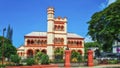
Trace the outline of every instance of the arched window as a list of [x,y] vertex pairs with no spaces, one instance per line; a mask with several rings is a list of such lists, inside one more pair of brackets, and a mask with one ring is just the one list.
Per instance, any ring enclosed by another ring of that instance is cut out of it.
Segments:
[[79,53],[82,54],[82,50],[78,50]]
[[57,28],[57,25],[54,25],[54,30],[58,29]]
[[43,41],[46,43],[44,44],[47,44],[47,40]]
[[61,42],[64,42],[64,40],[65,39],[61,38]]
[[27,42],[28,46],[30,44],[30,40],[28,38]]
[[27,52],[27,57],[30,57],[28,58],[33,57],[33,50],[32,49],[28,49]]
[[41,44],[44,44],[44,42],[45,41],[41,40]]
[[73,41],[71,41],[71,44],[73,44]]
[[76,45],[76,41],[73,41],[73,45]]
[[80,41],[80,45],[82,45],[82,41]]
[[58,25],[58,30],[61,30],[60,25]]
[[21,51],[21,55],[22,57],[22,53]]
[[34,44],[37,44],[37,40],[34,40]]
[[34,44],[34,42],[35,41],[31,40],[31,44]]
[[35,52],[36,55],[39,51],[39,49],[36,49]]
[[61,30],[64,30],[64,26],[61,26]]
[[44,49],[40,52],[47,54],[47,50],[45,49]]
[[70,51],[73,52],[77,52],[74,50]]
[[37,44],[40,44],[40,40],[39,41],[38,39]]
[[70,44],[70,41],[66,42],[69,44]]

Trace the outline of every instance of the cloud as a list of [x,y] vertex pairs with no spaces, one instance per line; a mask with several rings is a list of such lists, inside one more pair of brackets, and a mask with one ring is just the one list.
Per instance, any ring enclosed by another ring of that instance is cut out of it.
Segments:
[[108,0],[107,6],[108,6],[117,0]]
[[100,4],[99,8],[101,9],[99,10],[102,10],[117,0],[105,0],[104,2]]
[[92,38],[90,36],[86,36],[85,38],[85,42],[93,42]]

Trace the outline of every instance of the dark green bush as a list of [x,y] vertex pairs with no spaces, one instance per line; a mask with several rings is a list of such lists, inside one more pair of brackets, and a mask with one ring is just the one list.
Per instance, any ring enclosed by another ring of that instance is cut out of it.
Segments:
[[41,64],[49,64],[50,63],[49,58],[50,57],[46,54],[43,54],[40,59]]
[[27,66],[28,65],[34,65],[35,64],[35,60],[33,58],[30,58],[26,59]]
[[20,62],[21,58],[16,54],[17,55],[12,55],[10,56],[11,62],[14,62],[17,66]]
[[64,63],[64,59],[54,59],[54,63]]
[[5,67],[7,65],[4,65],[0,64],[0,67]]
[[108,64],[117,64],[118,62],[118,60],[108,60]]
[[81,62],[82,61],[82,57],[79,52],[73,51],[71,54],[71,62]]

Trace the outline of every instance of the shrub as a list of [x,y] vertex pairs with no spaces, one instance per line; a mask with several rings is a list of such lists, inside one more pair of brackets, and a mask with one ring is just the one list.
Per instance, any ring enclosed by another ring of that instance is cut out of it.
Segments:
[[42,55],[40,60],[41,64],[49,64],[50,63],[49,58],[50,57],[46,54],[44,54]]
[[0,64],[0,67],[2,68],[3,66],[3,68],[7,65],[4,65]]
[[31,65],[35,64],[35,60],[33,58],[30,58],[26,59],[26,61],[27,65]]
[[35,55],[34,60],[35,58],[35,63],[40,64],[38,63],[45,64],[49,64],[50,63],[49,56],[47,54],[40,52],[39,52]]
[[98,60],[95,60],[93,61],[95,66],[99,64]]
[[10,56],[11,62],[14,62],[17,66],[20,62],[21,58],[16,54],[17,55],[12,55]]
[[118,62],[118,60],[108,60],[108,63],[111,64],[117,64]]
[[34,60],[35,58],[35,63],[38,64],[41,62],[41,58],[44,53],[40,52],[39,52],[35,55]]
[[82,61],[82,57],[79,53],[77,56],[78,63],[79,62],[81,62]]
[[75,57],[71,59],[71,62],[78,62],[77,57],[76,59]]
[[54,63],[64,63],[64,59],[54,59]]
[[81,62],[82,61],[82,57],[79,52],[73,51],[71,55],[71,62]]
[[61,54],[56,54],[55,57],[55,59],[63,59],[63,55]]

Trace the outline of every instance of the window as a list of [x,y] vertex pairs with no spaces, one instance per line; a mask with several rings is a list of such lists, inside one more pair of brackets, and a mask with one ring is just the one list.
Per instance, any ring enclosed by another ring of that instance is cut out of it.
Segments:
[[65,43],[64,42],[64,39],[62,38],[55,38],[54,41],[54,43],[61,44]]
[[59,31],[63,31],[64,30],[64,26],[62,25],[54,25],[54,30]]

